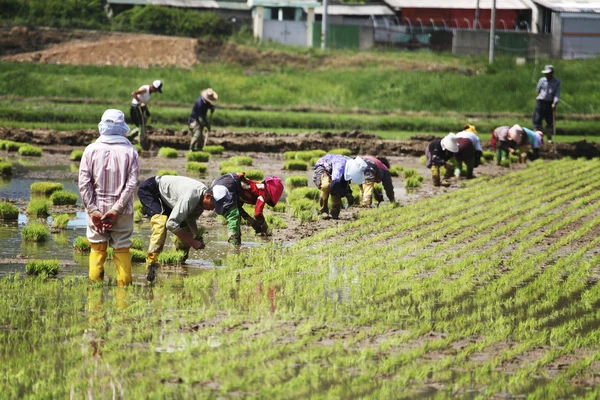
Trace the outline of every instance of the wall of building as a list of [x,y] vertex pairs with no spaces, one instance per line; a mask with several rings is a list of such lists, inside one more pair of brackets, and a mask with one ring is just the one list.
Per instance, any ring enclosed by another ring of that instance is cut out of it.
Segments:
[[[496,39],[496,54],[509,56],[535,58],[535,57],[548,58],[555,58],[560,55],[554,50],[553,45],[554,40],[552,35],[544,34],[537,34],[525,32],[497,32]],[[452,53],[459,55],[479,55],[488,54],[489,50],[489,31],[459,30],[455,30],[452,45]]]

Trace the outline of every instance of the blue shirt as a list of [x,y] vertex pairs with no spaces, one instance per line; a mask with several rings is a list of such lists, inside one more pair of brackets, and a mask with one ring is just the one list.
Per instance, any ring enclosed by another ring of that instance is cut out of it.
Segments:
[[527,128],[523,128],[523,129],[527,136],[527,143],[531,145],[533,149],[539,148],[539,137],[532,130]]
[[202,96],[199,96],[193,106],[192,111],[190,118],[194,119],[194,120],[198,119],[206,121],[206,116],[209,109],[214,112],[214,107],[211,103],[206,101]]
[[336,154],[327,154],[321,158],[315,163],[314,169],[320,166],[323,167],[330,176],[332,181],[339,181],[343,179],[344,175],[345,168],[346,162],[351,158]]
[[560,80],[554,76],[550,82],[546,77],[542,77],[538,82],[537,87],[537,95],[536,100],[540,100],[548,102],[555,104],[559,101],[560,91]]

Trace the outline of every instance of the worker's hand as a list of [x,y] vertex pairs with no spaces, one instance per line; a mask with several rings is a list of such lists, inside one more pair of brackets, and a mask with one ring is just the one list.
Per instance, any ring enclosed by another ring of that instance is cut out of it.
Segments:
[[253,220],[251,224],[251,225],[254,230],[256,234],[259,234],[263,232],[262,225],[259,221],[255,220]]
[[100,233],[104,233],[104,225],[102,221],[102,217],[103,217],[100,211],[94,211],[90,216],[91,219],[96,231]]
[[192,240],[191,245],[195,250],[200,250],[205,248],[205,245],[202,239],[197,240],[193,239],[195,240]]
[[146,103],[141,103],[138,105],[142,108],[146,108]]
[[152,117],[151,116],[151,115],[150,111],[146,108],[145,109],[145,116],[148,118]]
[[556,107],[557,103],[553,103],[552,106],[553,111]]
[[116,221],[117,219],[117,214],[116,212],[111,210],[106,213],[102,216],[102,222],[104,229],[111,229]]

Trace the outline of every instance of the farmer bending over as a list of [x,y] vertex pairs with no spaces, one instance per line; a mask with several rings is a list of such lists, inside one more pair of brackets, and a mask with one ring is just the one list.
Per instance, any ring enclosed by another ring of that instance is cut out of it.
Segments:
[[474,162],[474,168],[481,164],[481,159],[483,152],[480,140],[477,134],[476,129],[474,125],[466,124],[462,132],[456,133],[457,139],[464,138],[469,139],[472,143],[475,149]]
[[[448,162],[458,150],[458,145],[456,135],[450,132],[447,136],[441,139],[436,139],[430,142],[426,149],[426,167],[431,169],[433,185],[436,186],[450,186],[450,183],[446,180],[451,177],[452,170]],[[440,177],[440,167],[446,167],[446,173],[442,181]]]
[[[284,190],[283,184],[280,178],[276,176],[268,177],[263,182],[256,182],[245,177],[245,173],[237,173],[241,186],[241,190],[238,207],[243,218],[251,223],[251,225],[257,234],[270,235],[267,223],[263,214],[265,203],[273,207],[277,204]],[[250,217],[246,211],[242,207],[243,203],[255,205],[254,218]]]
[[394,188],[392,182],[392,178],[389,169],[389,162],[384,158],[378,158],[371,156],[359,156],[365,161],[367,166],[364,172],[365,179],[364,183],[360,185],[361,197],[361,207],[371,208],[372,198],[374,196],[379,205],[384,200],[382,194],[374,191],[375,183],[382,183],[387,196],[391,203],[395,203]]

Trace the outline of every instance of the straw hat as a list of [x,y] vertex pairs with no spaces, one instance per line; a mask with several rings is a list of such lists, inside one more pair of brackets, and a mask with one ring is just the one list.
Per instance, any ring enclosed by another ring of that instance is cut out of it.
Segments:
[[345,166],[344,173],[344,179],[347,181],[351,181],[355,184],[361,185],[365,181],[364,172],[367,166],[366,162],[360,157],[356,157],[355,159],[351,159],[347,161]]
[[212,88],[208,88],[202,91],[201,90],[201,95],[204,99],[205,100],[210,103],[215,102],[218,100],[218,95]]
[[519,125],[515,123],[508,131],[508,136],[509,140],[513,140],[514,141],[518,144],[520,144],[522,140],[524,132],[523,128]]
[[441,145],[444,150],[447,150],[453,153],[457,153],[459,149],[458,147],[457,138],[455,134],[453,133],[449,133],[448,135],[441,140]]

